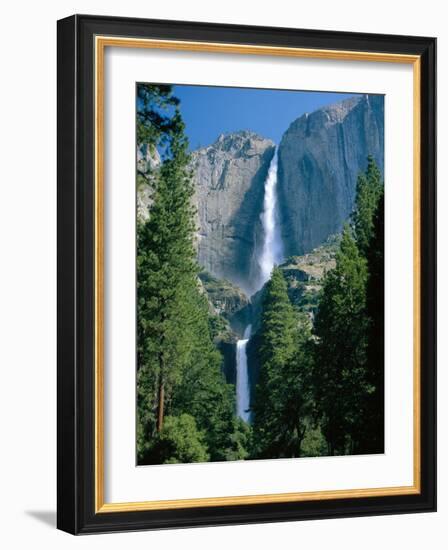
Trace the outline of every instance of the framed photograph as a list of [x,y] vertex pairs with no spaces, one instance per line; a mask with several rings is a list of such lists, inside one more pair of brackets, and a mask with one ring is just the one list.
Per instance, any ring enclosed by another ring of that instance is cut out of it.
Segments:
[[58,22],[58,527],[72,534],[435,511],[436,507],[436,423],[435,68],[436,40],[429,38],[74,15]]

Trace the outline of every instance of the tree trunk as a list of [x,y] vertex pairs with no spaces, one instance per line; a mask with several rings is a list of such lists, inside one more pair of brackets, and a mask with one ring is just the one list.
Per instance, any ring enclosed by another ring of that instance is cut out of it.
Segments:
[[[158,392],[158,405],[156,425],[156,429],[159,434],[163,428],[164,414],[165,388],[165,360],[163,350],[165,339],[164,333],[162,333],[161,337],[159,353],[158,354],[159,369]],[[164,323],[165,317],[163,314],[162,319]]]
[[161,431],[163,427],[164,413],[164,407],[165,391],[163,379],[161,378],[159,386],[158,401],[158,408],[157,423],[156,427],[158,433]]

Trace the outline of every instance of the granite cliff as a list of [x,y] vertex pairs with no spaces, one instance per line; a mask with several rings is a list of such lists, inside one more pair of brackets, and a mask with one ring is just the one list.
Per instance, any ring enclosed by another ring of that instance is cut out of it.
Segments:
[[[359,96],[324,107],[293,121],[283,136],[278,147],[278,213],[285,258],[306,254],[326,241],[329,236],[339,233],[353,208],[358,173],[366,168],[368,154],[372,155],[383,172],[384,168],[384,105],[383,96]],[[263,238],[260,216],[263,208],[264,184],[275,149],[273,142],[250,131],[245,130],[219,136],[215,143],[192,152],[191,166],[195,183],[194,201],[197,211],[197,244],[199,265],[213,277],[225,280],[237,286],[248,296],[257,291],[258,269],[257,258]],[[151,198],[151,181],[160,164],[160,158],[157,152],[140,145],[137,152],[138,191],[137,204],[139,218],[145,219],[148,215]]]
[[368,155],[372,155],[383,173],[384,167],[384,102],[382,96],[369,96],[365,95],[352,98],[320,109],[310,114],[305,114],[293,122],[283,136],[278,150],[278,188],[281,230],[284,245],[285,257],[306,253],[325,241],[331,235],[339,232],[352,211],[355,197],[357,175],[366,168]]
[[201,266],[217,278],[226,279],[237,285],[249,295],[254,291],[255,269],[257,269],[253,252],[262,237],[260,218],[264,194],[264,183],[275,148],[274,143],[249,131],[220,135],[216,142],[193,153],[192,164],[196,186],[196,194],[195,198],[198,214],[198,260]]

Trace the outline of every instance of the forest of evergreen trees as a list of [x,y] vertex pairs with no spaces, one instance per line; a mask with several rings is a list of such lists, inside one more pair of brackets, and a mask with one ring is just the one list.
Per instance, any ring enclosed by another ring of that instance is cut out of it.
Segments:
[[336,257],[336,267],[325,274],[317,312],[314,321],[291,302],[282,270],[276,266],[263,294],[260,328],[255,339],[259,365],[259,376],[252,407],[253,423],[249,426],[235,415],[235,385],[227,383],[223,373],[223,357],[214,344],[215,321],[198,278],[199,271],[194,244],[195,214],[192,204],[193,185],[189,167],[188,143],[178,101],[169,86],[140,84],[137,88],[137,140],[161,152],[161,166],[151,181],[152,192],[149,218],[137,224],[137,315],[138,319],[137,424],[137,455],[139,464],[175,463],[370,453],[382,453],[384,449],[384,307],[384,202],[382,177],[373,159],[369,157],[366,173],[359,174],[354,212],[343,231]]

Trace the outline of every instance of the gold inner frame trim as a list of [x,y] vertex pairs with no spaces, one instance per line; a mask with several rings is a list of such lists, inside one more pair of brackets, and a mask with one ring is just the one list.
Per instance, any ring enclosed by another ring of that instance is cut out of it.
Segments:
[[[294,502],[417,494],[421,493],[421,388],[420,384],[421,366],[420,350],[421,280],[421,207],[420,186],[421,146],[420,142],[421,108],[421,56],[384,53],[263,46],[240,44],[131,38],[109,36],[96,36],[94,45],[95,65],[95,303],[95,355],[94,359],[95,379],[95,473],[95,513],[121,512],[270,503]],[[408,486],[252,495],[153,501],[106,503],[104,499],[104,56],[106,47],[140,48],[166,50],[292,57],[318,59],[379,62],[412,64],[413,68],[413,287],[414,312],[413,333],[414,338],[413,365],[413,485]]]

